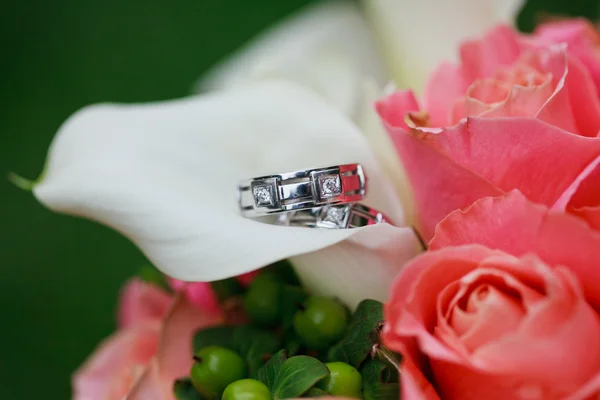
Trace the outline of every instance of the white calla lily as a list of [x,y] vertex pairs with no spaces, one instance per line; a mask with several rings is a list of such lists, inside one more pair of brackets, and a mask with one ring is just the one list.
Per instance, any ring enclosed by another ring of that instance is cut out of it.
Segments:
[[175,101],[142,105],[97,105],[80,110],[61,127],[51,147],[43,178],[34,188],[35,197],[52,210],[86,217],[111,226],[135,242],[156,266],[173,277],[190,281],[208,281],[229,277],[253,270],[278,260],[295,256],[293,260],[302,279],[317,292],[335,295],[351,306],[364,297],[384,299],[390,282],[403,263],[418,252],[418,243],[410,228],[394,227],[386,224],[351,230],[324,230],[276,226],[244,218],[240,215],[235,192],[239,179],[311,167],[360,162],[369,175],[369,192],[366,203],[386,213],[397,223],[402,224],[402,208],[392,186],[385,178],[365,138],[351,121],[314,94],[290,83],[266,81],[233,90]]
[[393,183],[404,205],[407,223],[413,223],[413,200],[403,168],[372,106],[373,102],[381,96],[381,89],[391,78],[398,86],[409,87],[419,93],[424,87],[426,78],[439,62],[455,59],[458,43],[472,36],[478,36],[495,24],[511,22],[524,0],[422,0],[409,2],[405,0],[362,0],[362,9],[350,1],[334,0],[312,5],[289,17],[268,30],[203,76],[195,86],[200,92],[232,88],[261,79],[277,77],[292,80],[312,89],[356,122],[362,129],[381,164],[384,172]]
[[293,80],[311,88],[348,115],[352,116],[362,94],[362,81],[366,76],[374,79],[380,84],[386,83],[386,77],[374,45],[374,40],[359,7],[350,1],[338,0],[322,2],[304,9],[278,23],[203,76],[196,85],[198,91],[202,92],[239,86],[258,79],[283,78]]
[[[209,281],[241,274],[285,258],[291,258],[304,283],[315,292],[337,296],[351,306],[366,297],[386,300],[389,284],[404,262],[419,252],[419,243],[411,229],[384,224],[351,230],[323,230],[275,226],[240,217],[235,192],[239,179],[312,167],[361,162],[370,178],[366,203],[386,213],[401,227],[405,220],[399,196],[409,205],[405,177],[370,103],[378,96],[386,80],[380,60],[387,62],[388,76],[400,77],[397,82],[419,90],[429,67],[455,50],[456,42],[506,18],[488,6],[501,0],[462,0],[449,14],[439,9],[448,2],[429,0],[410,2],[391,0],[365,0],[364,5],[385,56],[379,58],[370,29],[358,7],[347,1],[324,2],[287,19],[202,78],[197,85],[201,91],[225,90],[221,92],[175,101],[142,105],[95,105],[78,112],[61,127],[50,150],[47,165],[40,181],[34,184],[34,194],[43,204],[56,211],[87,217],[115,228],[136,243],[157,267],[173,277],[190,281]],[[282,78],[302,85],[281,82]]]
[[200,79],[196,87],[201,91],[227,88],[265,77],[283,77],[297,81],[312,88],[351,116],[362,95],[362,85],[365,78],[374,79],[381,87],[391,78],[400,87],[410,88],[420,93],[429,74],[442,60],[455,60],[459,43],[471,37],[479,36],[498,23],[512,23],[524,0],[417,0],[362,0],[362,9],[350,1],[332,0],[309,6],[267,30]]

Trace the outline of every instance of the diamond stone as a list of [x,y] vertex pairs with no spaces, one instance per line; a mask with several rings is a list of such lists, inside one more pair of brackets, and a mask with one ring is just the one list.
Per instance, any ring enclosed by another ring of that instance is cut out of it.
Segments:
[[253,188],[253,192],[255,203],[259,206],[268,205],[272,205],[273,201],[271,191],[269,186],[256,186]]
[[331,222],[337,225],[341,226],[344,221],[346,214],[346,208],[330,207],[327,211],[324,221],[329,222]]
[[337,196],[341,194],[341,186],[340,179],[338,175],[327,175],[319,178],[320,184],[320,191],[321,197],[327,198],[328,197],[333,197]]

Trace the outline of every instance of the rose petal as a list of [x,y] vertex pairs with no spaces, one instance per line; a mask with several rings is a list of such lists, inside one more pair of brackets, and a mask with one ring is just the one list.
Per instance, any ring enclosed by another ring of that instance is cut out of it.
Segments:
[[[429,240],[433,235],[436,224],[453,210],[467,206],[479,198],[499,195],[504,192],[485,179],[462,166],[445,154],[432,148],[428,143],[437,135],[425,133],[413,128],[409,133],[405,130],[406,124],[400,120],[400,116],[405,114],[405,107],[401,97],[397,93],[379,101],[376,106],[378,111],[393,142],[409,178],[413,192],[418,218],[418,230],[425,240]],[[452,181],[452,185],[447,184]]]
[[85,400],[111,398],[120,398],[127,393],[138,377],[137,373],[143,373],[146,366],[157,351],[160,325],[156,322],[152,324],[139,325],[119,331],[101,343],[94,351],[92,355],[73,375],[74,400]]
[[[534,117],[570,132],[579,132],[576,123],[575,115],[580,115],[578,111],[579,98],[572,104],[569,90],[567,84],[569,72],[565,46],[553,46],[548,49],[543,49],[533,53],[524,53],[516,63],[505,70],[501,70],[494,73],[495,78],[475,81],[467,91],[465,105],[467,112],[465,116],[484,116],[488,118],[501,117],[515,117],[519,116]],[[529,81],[537,77],[534,82],[523,83],[518,80],[518,74],[527,74],[526,80]],[[490,96],[493,92],[496,98],[484,98],[484,94]],[[455,117],[454,123],[458,122],[460,118]]]
[[[425,109],[429,112],[431,126],[439,127],[451,125],[451,111],[456,100],[463,96],[469,84],[464,79],[460,67],[448,62],[444,62],[438,66],[429,78],[425,89],[424,98]],[[460,104],[464,104],[461,98]]]
[[579,217],[583,219],[595,230],[600,231],[600,206],[595,207],[591,207],[575,208],[569,210],[570,213]]
[[[568,206],[570,208],[578,209],[586,207],[591,207],[600,206],[600,190],[597,189],[600,187],[600,156],[599,156],[589,164],[579,175],[572,186],[571,185],[573,194],[569,199]],[[554,209],[558,205],[559,207],[559,202],[556,203]]]
[[[479,262],[496,253],[489,249],[482,246],[474,245],[441,250],[436,252],[426,252],[407,264],[394,282],[391,292],[391,297],[384,307],[385,318],[387,322],[382,337],[385,345],[393,350],[403,350],[402,338],[411,337],[418,337],[419,347],[426,353],[437,358],[456,362],[461,357],[450,350],[432,334],[437,320],[436,309],[436,297],[430,294],[440,292],[448,283],[458,279],[470,271],[476,268]],[[405,353],[415,364],[420,365],[421,361],[410,355]]]
[[136,277],[127,283],[122,291],[119,303],[118,319],[120,328],[124,328],[143,323],[160,321],[167,312],[171,306],[172,300],[170,295],[156,285],[149,284]]
[[[521,52],[520,45],[518,41],[518,34],[514,29],[508,26],[501,25],[491,30],[484,35],[482,39],[468,41],[462,44],[460,48],[460,55],[462,67],[462,72],[464,81],[470,83],[478,79],[493,76],[500,67],[512,65],[518,58]],[[489,25],[483,29],[488,29]]]
[[598,55],[598,44],[599,36],[597,30],[591,22],[583,18],[570,18],[568,19],[562,19],[538,25],[535,31],[534,37],[530,39],[531,43],[535,45],[544,46],[554,43],[566,43],[569,49],[569,53],[575,56],[583,65],[584,69],[588,71],[594,81],[596,88],[600,88],[600,59]]
[[[487,196],[494,196],[513,189],[519,189],[530,199],[550,206],[559,199],[586,166],[600,155],[600,140],[574,135],[534,119],[522,118],[499,119],[471,118],[451,128],[443,129],[440,133],[414,132],[411,136],[389,122],[391,117],[379,109],[386,126],[396,145],[411,182],[424,236],[428,238],[437,223],[451,211],[469,206],[474,200]],[[490,160],[501,160],[501,162],[490,162]]]
[[144,372],[136,384],[128,394],[126,398],[128,400],[175,400],[175,398],[171,387],[167,387],[163,381],[160,378],[158,367],[156,360],[153,360]]
[[[596,313],[583,298],[577,281],[567,269],[552,270],[534,257],[511,260],[505,256],[485,261],[482,267],[503,270],[512,275],[513,271],[523,275],[541,276],[544,280],[542,291],[544,296],[527,308],[527,312],[517,329],[476,349],[469,358],[471,363],[454,365],[444,360],[431,359],[439,389],[447,398],[462,398],[462,393],[490,393],[503,394],[503,398],[516,398],[520,392],[533,391],[539,393],[541,398],[563,398],[577,389],[597,370],[600,364],[600,321]],[[462,379],[454,379],[458,375]]]
[[193,335],[198,329],[218,324],[224,320],[222,315],[203,310],[200,310],[189,301],[186,296],[182,295],[175,299],[173,307],[163,322],[163,327],[161,331],[158,351],[156,355],[161,379],[170,384],[176,379],[189,374],[193,361],[192,357],[193,353],[192,342]]
[[439,400],[440,398],[432,384],[426,379],[421,370],[414,365],[409,359],[404,359],[400,367],[401,389],[401,399],[406,400]]
[[374,78],[381,84],[385,83],[383,69],[378,58],[369,29],[364,20],[358,7],[350,2],[337,1],[319,3],[308,7],[282,21],[254,39],[245,47],[215,67],[199,80],[198,89],[204,91],[235,87],[260,78],[273,77],[289,79],[307,86],[314,90],[349,116],[353,116],[362,93],[362,81],[364,77]]
[[[56,211],[83,216],[102,222],[118,230],[137,244],[157,267],[170,276],[187,281],[207,281],[236,276],[285,258],[325,248],[356,234],[361,230],[319,230],[270,225],[242,217],[239,212],[235,191],[240,179],[306,168],[360,162],[369,175],[369,194],[365,202],[385,213],[397,224],[402,224],[402,209],[391,185],[385,181],[365,139],[351,123],[317,97],[293,85],[274,81],[250,86],[240,90],[164,103],[126,106],[102,105],[87,108],[72,117],[61,129],[52,146],[42,182],[35,187],[34,194],[43,204]],[[369,232],[375,237],[385,237],[389,228],[376,226]],[[331,264],[326,267],[343,276],[345,265]],[[360,299],[360,278],[356,278],[354,292]],[[331,282],[332,295],[337,295],[335,282]],[[383,291],[388,282],[381,282]]]
[[431,250],[466,244],[480,244],[518,256],[530,253],[534,253],[551,266],[565,266],[570,268],[578,278],[582,285],[587,299],[596,308],[600,308],[600,270],[591,260],[600,260],[600,233],[594,231],[584,222],[573,216],[559,212],[549,211],[546,207],[532,203],[516,190],[497,198],[485,198],[476,202],[465,212],[455,211],[439,223],[434,237],[428,245]]

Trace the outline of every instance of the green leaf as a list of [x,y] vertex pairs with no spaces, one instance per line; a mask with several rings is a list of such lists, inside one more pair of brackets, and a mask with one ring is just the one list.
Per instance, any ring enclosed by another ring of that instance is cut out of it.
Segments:
[[257,375],[259,380],[263,383],[272,391],[279,371],[284,363],[287,359],[286,350],[282,349],[270,358],[268,362],[259,369]]
[[302,396],[305,397],[324,397],[331,396],[329,393],[323,390],[316,387],[314,387],[310,389]]
[[264,270],[275,274],[284,282],[291,285],[300,286],[301,284],[299,279],[293,268],[292,264],[287,260],[282,260],[266,267]]
[[302,346],[302,342],[293,329],[294,328],[289,328],[291,329],[286,330],[284,334],[284,348],[286,349],[289,356],[293,356],[297,354],[300,350]]
[[397,368],[385,361],[378,359],[373,359],[365,362],[363,366],[360,370],[363,382],[363,396],[365,400],[397,400],[399,397],[400,388],[398,372]]
[[272,392],[275,400],[292,398],[301,396],[322,379],[329,375],[329,371],[325,364],[314,358],[307,356],[295,356],[286,360],[281,367],[277,376]]
[[196,332],[193,339],[193,345],[194,353],[201,349],[208,346],[221,346],[236,351],[238,350],[234,338],[237,327],[224,325],[219,326],[215,326],[201,329]]
[[372,352],[373,346],[379,343],[379,330],[383,321],[383,304],[377,301],[368,299],[361,302],[352,316],[344,337],[335,346],[331,348],[328,354],[329,361],[340,361],[345,362],[357,368],[367,357]]
[[275,334],[269,331],[249,326],[240,326],[235,329],[234,336],[234,342],[238,352],[246,361],[248,366],[249,374],[251,378],[256,378],[258,370],[268,359],[271,356],[281,348],[281,341]]
[[195,388],[191,382],[190,378],[183,378],[175,380],[173,387],[173,391],[174,395],[177,400],[204,400],[204,398]]
[[237,279],[233,278],[226,279],[215,281],[210,284],[217,297],[222,302],[231,297],[242,294],[244,291],[244,289]]
[[532,32],[536,25],[551,17],[584,17],[593,22],[597,22],[600,17],[600,2],[597,0],[574,0],[570,1],[560,0],[527,0],[518,14],[517,21],[517,25],[520,30],[526,32]]
[[396,400],[400,398],[400,383],[393,383],[383,384],[377,383],[375,384],[371,384],[363,385],[363,396],[364,400]]
[[361,375],[364,383],[395,383],[399,382],[399,376],[398,369],[387,362],[379,359],[371,359],[366,361],[360,370]]

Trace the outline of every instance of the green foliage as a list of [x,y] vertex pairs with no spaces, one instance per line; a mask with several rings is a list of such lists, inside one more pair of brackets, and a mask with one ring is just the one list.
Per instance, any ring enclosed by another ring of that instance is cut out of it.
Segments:
[[361,302],[352,316],[345,334],[341,340],[333,347],[329,350],[328,357],[329,361],[341,361],[358,368],[371,352],[374,345],[379,344],[379,330],[383,321],[383,304],[377,301],[368,299]]
[[219,300],[222,302],[228,298],[238,295],[240,295],[244,292],[244,288],[242,286],[236,278],[230,278],[212,282],[211,286],[213,290],[216,294]]
[[190,378],[189,377],[176,380],[173,385],[173,390],[176,400],[204,400],[204,398],[195,388],[192,383]]
[[363,398],[366,400],[395,400],[399,398],[399,392],[400,388],[398,372],[396,367],[381,359],[372,359],[365,362],[360,371],[363,379]]
[[323,395],[325,392],[314,387],[315,384],[329,375],[329,370],[323,363],[315,358],[303,355],[287,358],[286,351],[282,349],[272,357],[258,372],[258,379],[270,389],[273,395],[274,399],[281,399],[299,397],[310,391],[309,396]]
[[310,389],[320,380],[328,376],[329,371],[325,365],[320,361],[312,357],[300,355],[292,357],[286,360],[281,366],[275,378],[275,382],[272,390],[274,399],[287,399],[301,396]]
[[284,349],[278,352],[269,359],[267,363],[258,370],[258,379],[266,385],[271,391],[273,390],[276,378],[279,371],[287,359],[286,350]]
[[205,328],[197,331],[194,336],[193,341],[193,348],[195,353],[204,347],[211,346],[221,346],[232,350],[237,351],[237,347],[234,340],[234,334],[237,327],[223,325],[221,326],[217,326]]
[[554,17],[584,17],[596,23],[600,18],[600,0],[527,0],[517,16],[517,25],[519,29],[524,32],[531,32],[539,23]]
[[249,374],[250,378],[257,378],[257,373],[259,368],[264,365],[267,360],[270,356],[281,348],[281,342],[279,337],[275,334],[269,331],[249,326],[239,326],[234,333],[234,343],[240,354],[246,361],[248,366]]

